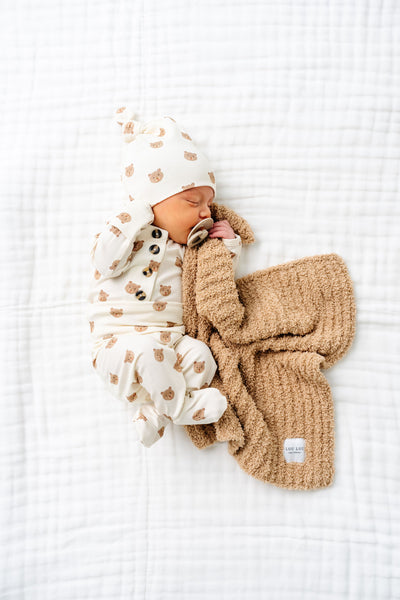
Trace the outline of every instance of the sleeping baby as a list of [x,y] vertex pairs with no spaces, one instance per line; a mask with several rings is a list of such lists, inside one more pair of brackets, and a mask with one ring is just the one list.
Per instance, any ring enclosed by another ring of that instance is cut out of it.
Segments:
[[[193,228],[211,216],[210,208],[216,193],[215,178],[207,158],[195,145],[189,135],[170,117],[161,117],[142,124],[128,106],[116,110],[115,117],[120,126],[124,141],[122,155],[122,181],[124,189],[124,200],[116,212],[110,217],[102,231],[96,235],[91,254],[95,274],[90,285],[88,316],[93,344],[92,353],[93,365],[109,391],[115,396],[130,403],[140,442],[148,448],[159,440],[170,422],[180,425],[212,423],[218,421],[227,408],[227,400],[218,389],[209,386],[218,367],[208,345],[185,334],[181,288],[183,257]],[[235,269],[240,255],[242,241],[225,220],[213,223],[207,234],[212,238],[221,238],[228,249]]]

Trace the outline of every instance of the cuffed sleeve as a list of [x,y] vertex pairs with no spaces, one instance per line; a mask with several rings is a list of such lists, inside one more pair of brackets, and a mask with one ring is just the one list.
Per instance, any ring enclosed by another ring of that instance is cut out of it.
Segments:
[[231,239],[226,239],[222,238],[222,240],[229,251],[230,251],[232,259],[232,266],[235,273],[240,257],[242,245],[242,241],[239,235],[235,233],[235,238]]

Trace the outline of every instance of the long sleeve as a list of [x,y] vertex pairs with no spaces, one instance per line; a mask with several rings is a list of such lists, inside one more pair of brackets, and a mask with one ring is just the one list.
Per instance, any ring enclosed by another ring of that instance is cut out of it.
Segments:
[[234,272],[235,273],[240,257],[242,245],[241,237],[237,234],[235,234],[235,238],[231,239],[227,239],[221,238],[227,248],[231,252],[232,260],[232,264]]
[[122,274],[131,264],[130,260],[135,240],[142,229],[153,222],[154,218],[154,214],[150,206],[142,205],[137,206],[125,203],[118,214],[112,216],[107,223],[103,230],[95,236],[96,240],[90,253],[93,264],[101,275],[107,277],[116,277]]

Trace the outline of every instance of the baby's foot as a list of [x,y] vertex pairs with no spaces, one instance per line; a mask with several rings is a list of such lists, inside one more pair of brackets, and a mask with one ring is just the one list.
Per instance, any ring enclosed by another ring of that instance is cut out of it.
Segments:
[[158,413],[152,402],[148,402],[142,406],[139,415],[134,420],[135,425],[139,436],[139,440],[145,447],[149,447],[158,441],[163,436],[165,428],[170,422],[168,418]]
[[190,391],[186,393],[184,406],[179,416],[173,420],[175,424],[182,425],[205,424],[217,422],[225,411],[227,407],[227,400],[217,388],[210,387],[203,389]]

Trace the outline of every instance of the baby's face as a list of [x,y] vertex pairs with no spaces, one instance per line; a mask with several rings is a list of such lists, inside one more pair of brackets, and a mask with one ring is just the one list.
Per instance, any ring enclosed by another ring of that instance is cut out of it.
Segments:
[[161,202],[152,207],[154,215],[153,225],[157,226],[168,231],[170,238],[174,241],[181,244],[186,244],[188,236],[193,227],[202,220],[211,216],[210,208],[214,197],[214,190],[209,186],[199,186],[181,192],[169,197]]

